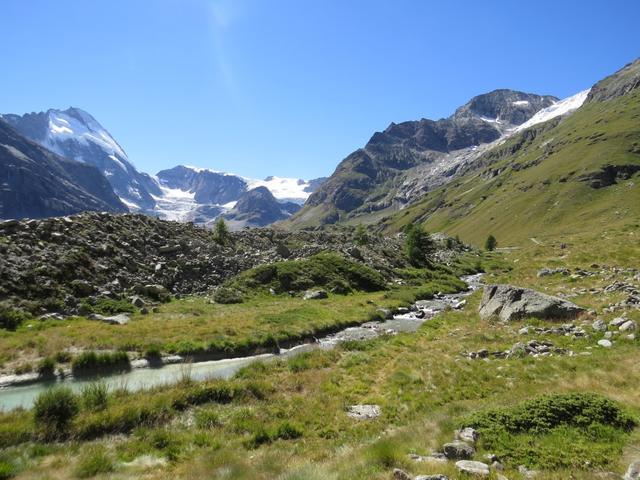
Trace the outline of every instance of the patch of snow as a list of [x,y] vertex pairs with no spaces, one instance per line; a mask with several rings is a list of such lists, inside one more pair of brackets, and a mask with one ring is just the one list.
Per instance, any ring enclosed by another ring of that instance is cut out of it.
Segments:
[[232,201],[222,205],[223,208],[229,209],[229,210],[234,208],[237,203],[237,201]]
[[529,105],[529,101],[525,100],[519,100],[521,101],[516,101],[512,102],[512,105],[517,106],[527,106]]
[[49,128],[48,134],[44,140],[45,146],[57,153],[63,155],[60,144],[66,141],[71,140],[86,144],[91,143],[95,144],[104,150],[110,155],[116,155],[121,159],[128,161],[126,154],[113,138],[95,119],[85,112],[75,109],[70,115],[69,110],[65,111],[51,110],[48,112]]
[[516,128],[513,132],[518,132],[526,129],[534,125],[545,122],[551,119],[573,111],[579,108],[583,104],[586,99],[590,89],[587,89],[565,99],[559,101],[550,106],[539,111],[530,119]]
[[245,179],[247,181],[249,190],[253,189],[260,186],[263,186],[270,190],[274,197],[279,200],[284,200],[291,201],[302,204],[312,194],[305,190],[309,185],[309,183],[301,179],[281,177],[272,176],[263,180]]
[[131,211],[136,211],[140,210],[140,207],[136,204],[122,197],[119,197],[120,201],[126,205]]
[[109,155],[108,157],[112,160],[126,173],[127,171],[127,169],[124,163],[114,155]]
[[184,167],[193,171],[197,173],[207,172],[221,175],[226,176],[235,176],[241,178],[243,178],[235,174],[226,172],[219,171],[207,168],[203,168],[189,165],[184,165]]
[[481,116],[480,119],[488,123],[492,123],[501,124],[502,122],[497,118],[493,119]]

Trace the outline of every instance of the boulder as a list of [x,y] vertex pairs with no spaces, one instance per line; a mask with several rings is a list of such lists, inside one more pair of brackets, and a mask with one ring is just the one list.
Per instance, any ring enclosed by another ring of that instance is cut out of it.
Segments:
[[629,465],[625,474],[623,478],[623,480],[639,480],[640,478],[640,460],[633,462]]
[[476,461],[464,460],[460,460],[455,463],[456,468],[462,473],[478,476],[484,477],[488,477],[490,474],[490,470],[488,465],[484,463]]
[[348,408],[347,415],[352,418],[359,419],[359,420],[372,419],[381,416],[381,408],[377,405],[353,405]]
[[449,477],[443,474],[436,474],[434,475],[419,475],[415,477],[415,480],[449,480]]
[[[470,427],[466,427],[460,430],[456,430],[455,435],[457,439],[469,443],[474,444],[477,440],[479,436],[478,432],[474,429]],[[484,351],[482,350],[478,352],[478,353],[481,358],[484,356],[479,353]],[[488,351],[484,350],[486,354],[484,357],[488,356]]]
[[303,298],[305,300],[313,300],[324,299],[328,298],[328,293],[324,290],[309,290],[304,293]]
[[451,460],[463,460],[472,458],[475,453],[474,447],[464,442],[460,441],[455,441],[445,444],[443,447],[443,451],[446,457]]
[[402,470],[401,469],[395,468],[392,475],[394,480],[412,480],[412,478],[409,474]]
[[128,313],[122,313],[117,315],[111,316],[105,316],[98,314],[92,314],[87,317],[91,320],[95,320],[104,322],[109,324],[116,325],[126,325],[129,321],[130,317]]
[[606,339],[602,339],[597,342],[597,344],[600,346],[605,348],[609,348],[612,347],[612,343],[610,340]]
[[592,327],[593,330],[603,332],[607,330],[607,325],[605,321],[601,319],[598,319],[593,322]]
[[565,300],[528,289],[509,285],[488,285],[484,287],[484,292],[480,307],[480,316],[484,319],[495,317],[506,322],[528,317],[533,317],[541,319],[572,319],[586,311],[582,308]]
[[621,325],[619,327],[619,331],[623,332],[628,331],[635,331],[637,328],[637,324],[636,322],[632,320],[628,320]]
[[131,304],[136,307],[139,308],[141,308],[145,306],[145,303],[143,299],[138,296],[135,296],[131,298]]

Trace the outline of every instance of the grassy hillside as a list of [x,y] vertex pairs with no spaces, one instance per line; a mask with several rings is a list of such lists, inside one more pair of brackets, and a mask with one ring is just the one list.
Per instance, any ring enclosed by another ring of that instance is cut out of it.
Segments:
[[[429,230],[458,234],[463,240],[481,244],[490,233],[494,234],[502,245],[522,243],[533,237],[543,242],[547,236],[560,236],[591,229],[603,230],[640,220],[640,176],[633,170],[640,171],[640,88],[612,99],[587,103],[567,119],[556,125],[557,121],[538,126],[513,138],[486,154],[479,160],[481,167],[428,194],[418,203],[386,219],[383,224],[387,231],[397,230],[410,223],[425,223]],[[614,179],[608,166],[625,170]]]

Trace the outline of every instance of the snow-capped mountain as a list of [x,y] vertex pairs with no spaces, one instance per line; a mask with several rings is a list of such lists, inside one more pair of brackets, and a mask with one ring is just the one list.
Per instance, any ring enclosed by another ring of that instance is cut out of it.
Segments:
[[[229,220],[238,218],[237,226],[262,226],[288,217],[297,210],[294,206],[303,204],[311,193],[321,184],[324,179],[317,179],[308,181],[292,178],[270,176],[263,180],[252,179],[233,174],[200,167],[182,165],[158,172],[156,176],[162,195],[154,197],[156,204],[155,213],[162,218],[180,221],[192,221],[196,223],[209,224],[222,214]],[[250,208],[256,209],[256,215],[251,215]],[[242,207],[234,210],[239,201]]]
[[153,195],[161,197],[162,193],[156,181],[148,175],[138,171],[129,160],[125,152],[105,128],[88,113],[80,109],[72,107],[66,110],[51,109],[45,112],[21,115],[7,114],[2,117],[23,135],[59,155],[68,159],[86,163],[97,167],[107,179],[115,192],[130,209],[141,210],[152,210],[155,206]]

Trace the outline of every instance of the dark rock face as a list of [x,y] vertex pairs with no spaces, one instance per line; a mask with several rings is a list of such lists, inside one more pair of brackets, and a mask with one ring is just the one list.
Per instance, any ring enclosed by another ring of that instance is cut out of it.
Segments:
[[417,168],[427,165],[433,166],[433,170],[429,175],[438,177],[441,184],[451,177],[446,167],[450,153],[474,148],[495,141],[510,129],[525,122],[540,110],[553,104],[557,99],[551,96],[542,96],[509,90],[497,90],[474,98],[449,117],[435,121],[426,119],[391,124],[386,130],[374,134],[365,147],[352,153],[341,162],[334,173],[308,200],[303,210],[291,220],[295,225],[296,219],[309,218],[314,207],[321,207],[316,223],[332,223],[342,218],[384,209],[394,205],[401,205],[410,200],[399,194],[398,189],[407,179],[407,174]]
[[237,223],[255,226],[264,226],[286,218],[296,212],[301,208],[298,204],[291,202],[279,202],[266,187],[258,187],[247,192],[241,196],[232,210],[223,216],[227,220]]
[[6,114],[2,117],[24,136],[65,158],[95,166],[107,179],[118,196],[142,210],[152,210],[156,203],[151,195],[160,196],[162,193],[154,179],[144,173],[138,172],[129,161],[125,152],[104,128],[89,113],[77,108],[70,108],[64,111],[52,109],[44,112],[21,115]]
[[157,176],[162,185],[175,189],[194,192],[195,194],[194,200],[198,203],[207,204],[217,204],[221,205],[237,200],[243,193],[247,191],[247,183],[238,176],[222,173],[204,169],[196,169],[183,166],[178,166],[171,169],[163,170],[158,172]]
[[640,59],[636,59],[635,61],[627,65],[618,71],[595,84],[590,91],[587,98],[586,103],[609,100],[627,94],[640,87]]
[[0,218],[37,218],[64,215],[93,210],[98,211],[124,212],[128,209],[118,198],[105,178],[98,169],[90,165],[62,158],[24,137],[6,122],[0,119]]
[[577,178],[580,181],[588,182],[591,187],[597,189],[607,187],[618,183],[618,181],[627,180],[636,173],[640,171],[640,165],[634,164],[628,164],[626,165],[605,165],[600,170],[583,175]]
[[486,285],[479,311],[481,318],[486,319],[496,317],[505,322],[530,317],[544,319],[573,319],[585,312],[583,308],[560,298],[540,293],[533,290],[509,285]]

